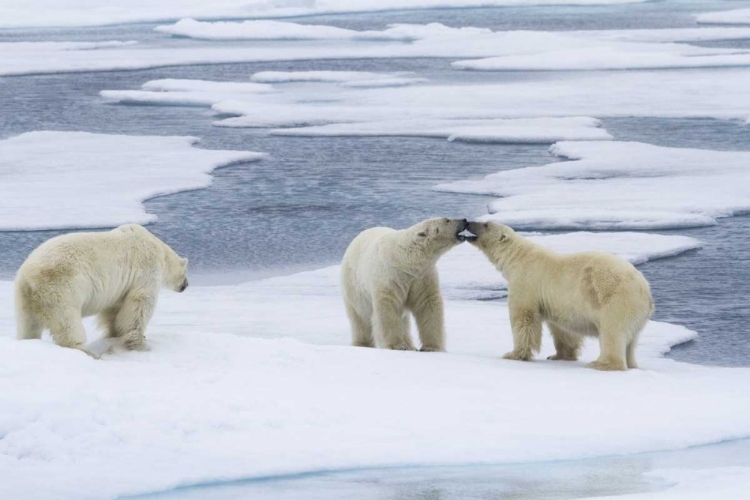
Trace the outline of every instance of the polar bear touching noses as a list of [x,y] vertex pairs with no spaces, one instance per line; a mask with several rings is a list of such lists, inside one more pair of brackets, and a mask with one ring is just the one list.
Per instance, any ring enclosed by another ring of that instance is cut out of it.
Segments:
[[557,254],[518,235],[509,227],[493,222],[471,222],[466,229],[474,235],[466,239],[479,248],[508,281],[508,302],[514,345],[514,349],[505,355],[506,359],[529,361],[541,348],[542,322],[546,322],[553,337],[556,353],[548,359],[563,360],[577,360],[585,336],[599,337],[600,357],[587,366],[601,370],[624,370],[637,367],[635,354],[640,333],[653,313],[654,307],[649,285],[643,276],[633,265],[613,255],[601,252],[587,252],[564,255]]
[[92,356],[98,357],[85,347],[86,335],[81,318],[98,314],[98,320],[107,337],[119,337],[126,348],[133,350],[146,350],[144,331],[154,311],[160,288],[165,287],[180,293],[187,288],[187,259],[179,256],[167,245],[140,225],[128,224],[107,232],[71,233],[50,239],[33,251],[19,269],[15,283],[15,292],[17,335],[18,339],[39,339],[44,329],[48,329],[57,345],[81,350]]
[[445,337],[443,303],[436,266],[438,259],[449,250],[466,239],[462,234],[467,225],[467,219],[432,218],[402,230],[380,227],[365,230],[352,241],[345,253],[341,268],[341,287],[346,310],[351,326],[354,346],[375,347],[376,343],[381,347],[397,350],[415,350],[410,333],[410,311],[414,317],[418,328],[422,351],[445,351]]

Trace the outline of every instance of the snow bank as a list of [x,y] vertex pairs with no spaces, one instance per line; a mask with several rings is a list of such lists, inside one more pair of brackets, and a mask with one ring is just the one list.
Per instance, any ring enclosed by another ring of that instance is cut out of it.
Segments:
[[[16,499],[33,488],[36,498],[102,498],[161,490],[183,485],[326,469],[419,464],[497,463],[557,460],[677,448],[750,435],[747,392],[750,370],[709,368],[678,363],[658,357],[672,345],[693,338],[692,331],[652,321],[643,334],[640,359],[643,369],[624,373],[603,373],[581,368],[598,354],[595,342],[587,343],[581,362],[554,362],[543,360],[553,349],[547,337],[539,362],[523,363],[498,359],[511,345],[508,312],[503,302],[446,300],[449,354],[401,352],[345,347],[349,340],[348,324],[337,292],[336,267],[236,286],[191,288],[184,294],[165,293],[147,334],[153,350],[145,353],[116,352],[97,362],[78,352],[57,348],[47,340],[18,342],[9,338],[12,332],[11,283],[0,282],[0,287],[0,382],[0,454],[0,496]],[[626,248],[644,255],[670,246],[675,250],[685,243],[666,236],[639,235],[639,243],[621,235],[576,235],[580,243]],[[483,257],[471,246],[457,247],[457,259],[472,255],[462,268],[440,267],[445,284],[457,279]],[[552,246],[578,247],[556,235]]]
[[[407,58],[484,58],[457,62],[455,67],[479,69],[586,69],[672,67],[743,66],[750,65],[748,50],[703,47],[674,43],[655,43],[684,39],[704,40],[746,37],[735,29],[709,28],[701,35],[687,35],[687,31],[701,32],[701,30],[654,30],[657,34],[646,34],[643,30],[623,31],[561,32],[517,31],[493,32],[489,29],[470,27],[455,28],[436,23],[424,25],[395,24],[379,32],[359,32],[328,26],[318,26],[272,21],[254,21],[246,23],[195,23],[202,31],[236,37],[238,32],[250,32],[246,36],[288,38],[304,36],[325,38],[312,43],[308,41],[275,43],[271,40],[255,45],[223,43],[171,47],[145,46],[134,49],[115,47],[98,50],[64,50],[56,46],[38,45],[22,54],[8,51],[0,61],[0,75],[133,69],[180,65],[332,59]],[[405,43],[393,43],[393,40],[413,40]],[[176,25],[162,30],[177,31]],[[274,29],[268,28],[268,23],[276,23]]]
[[457,192],[489,194],[503,197],[489,204],[490,215],[484,218],[501,221],[517,228],[596,229],[654,229],[704,226],[715,223],[715,218],[750,212],[750,194],[746,188],[750,180],[750,153],[668,148],[639,143],[617,142],[606,143],[588,142],[561,142],[551,148],[552,154],[574,160],[500,172],[479,180],[463,181],[437,186],[438,190]]
[[453,141],[496,143],[549,143],[561,140],[609,140],[613,137],[600,127],[600,122],[594,118],[574,117],[568,118],[461,120],[395,120],[361,123],[335,124],[297,128],[276,129],[271,131],[271,135],[304,136],[310,137],[323,136],[388,136],[444,138]]
[[208,186],[211,182],[210,172],[216,168],[234,163],[256,160],[262,157],[261,153],[199,149],[192,146],[199,140],[189,137],[104,135],[79,132],[32,132],[0,141],[0,230],[38,230],[64,228],[109,227],[129,222],[146,223],[154,221],[157,217],[144,211],[141,201],[155,196]]
[[700,13],[694,16],[699,23],[712,24],[750,24],[750,8],[746,8],[744,9],[740,9],[725,11]]
[[205,18],[220,18],[277,17],[332,13],[377,11],[397,9],[444,8],[507,6],[559,5],[599,5],[636,3],[646,0],[317,0],[313,2],[300,2],[284,0],[214,0],[210,2],[203,0],[173,0],[161,3],[145,0],[50,0],[4,0],[0,5],[0,28],[59,26],[92,26],[123,23],[165,21],[184,17]]

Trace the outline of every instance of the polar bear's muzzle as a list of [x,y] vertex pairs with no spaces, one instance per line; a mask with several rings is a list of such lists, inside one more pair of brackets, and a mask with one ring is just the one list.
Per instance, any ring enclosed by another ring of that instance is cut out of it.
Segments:
[[461,219],[456,221],[457,223],[456,239],[460,242],[467,241],[472,235],[468,234],[464,234],[467,230],[469,223],[467,219]]
[[177,291],[180,293],[184,292],[185,290],[188,286],[188,280],[186,277],[185,280]]
[[467,223],[462,235],[464,239],[461,241],[475,242],[479,237],[482,225],[482,223],[472,222]]

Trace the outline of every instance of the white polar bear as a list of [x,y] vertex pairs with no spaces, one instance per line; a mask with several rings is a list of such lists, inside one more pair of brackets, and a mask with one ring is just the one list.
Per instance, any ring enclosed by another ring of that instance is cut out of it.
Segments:
[[471,222],[466,229],[475,236],[466,238],[481,250],[508,281],[508,304],[515,349],[505,355],[506,359],[529,360],[541,349],[542,322],[546,322],[553,337],[556,353],[548,359],[577,360],[584,336],[599,336],[600,357],[587,366],[601,370],[624,370],[637,367],[635,354],[640,333],[653,313],[654,307],[649,285],[641,273],[629,263],[613,255],[600,252],[589,252],[559,255],[518,235],[509,227],[495,223]]
[[48,329],[57,345],[82,350],[95,357],[84,345],[86,336],[81,318],[98,314],[98,320],[107,337],[121,337],[125,347],[137,350],[146,350],[144,332],[155,308],[159,291],[162,286],[181,293],[189,285],[186,277],[187,259],[180,257],[167,245],[143,227],[129,223],[108,232],[72,233],[50,239],[33,251],[19,269],[15,283],[17,339],[39,339],[44,329]]
[[341,268],[341,281],[343,298],[352,329],[353,346],[375,347],[375,342],[382,347],[399,350],[414,350],[410,332],[409,311],[414,315],[418,327],[422,351],[445,351],[445,339],[443,305],[436,265],[438,258],[465,239],[460,233],[467,227],[466,219],[433,218],[403,230],[380,227],[364,230],[350,244],[344,256]]

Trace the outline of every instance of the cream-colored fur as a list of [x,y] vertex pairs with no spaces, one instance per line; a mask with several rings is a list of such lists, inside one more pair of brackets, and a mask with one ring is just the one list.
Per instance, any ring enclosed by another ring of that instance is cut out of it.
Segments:
[[653,303],[648,282],[637,269],[627,262],[613,255],[600,252],[588,252],[565,255],[559,255],[518,235],[510,228],[501,224],[471,222],[467,229],[477,237],[471,242],[482,251],[508,281],[508,302],[515,349],[505,355],[506,359],[529,360],[541,349],[542,323],[547,323],[553,338],[557,353],[548,359],[577,360],[584,336],[598,336],[600,345],[600,357],[587,366],[602,370],[624,370],[637,367],[635,354],[640,333],[653,313]]
[[403,230],[380,227],[365,230],[351,242],[343,259],[341,273],[342,294],[352,330],[354,346],[375,347],[376,343],[381,347],[399,350],[415,350],[410,333],[409,311],[414,315],[418,328],[422,351],[445,351],[444,313],[436,264],[439,257],[463,240],[458,234],[466,227],[466,219],[435,218],[427,220]]
[[144,332],[155,308],[160,288],[165,287],[181,292],[187,287],[187,259],[181,258],[167,245],[141,226],[133,224],[121,226],[108,232],[72,233],[50,239],[32,252],[18,271],[15,284],[17,339],[39,339],[44,329],[48,329],[57,345],[83,350],[92,355],[85,347],[86,337],[81,318],[97,314],[99,322],[107,337],[120,337],[127,348],[141,350],[147,349]]

